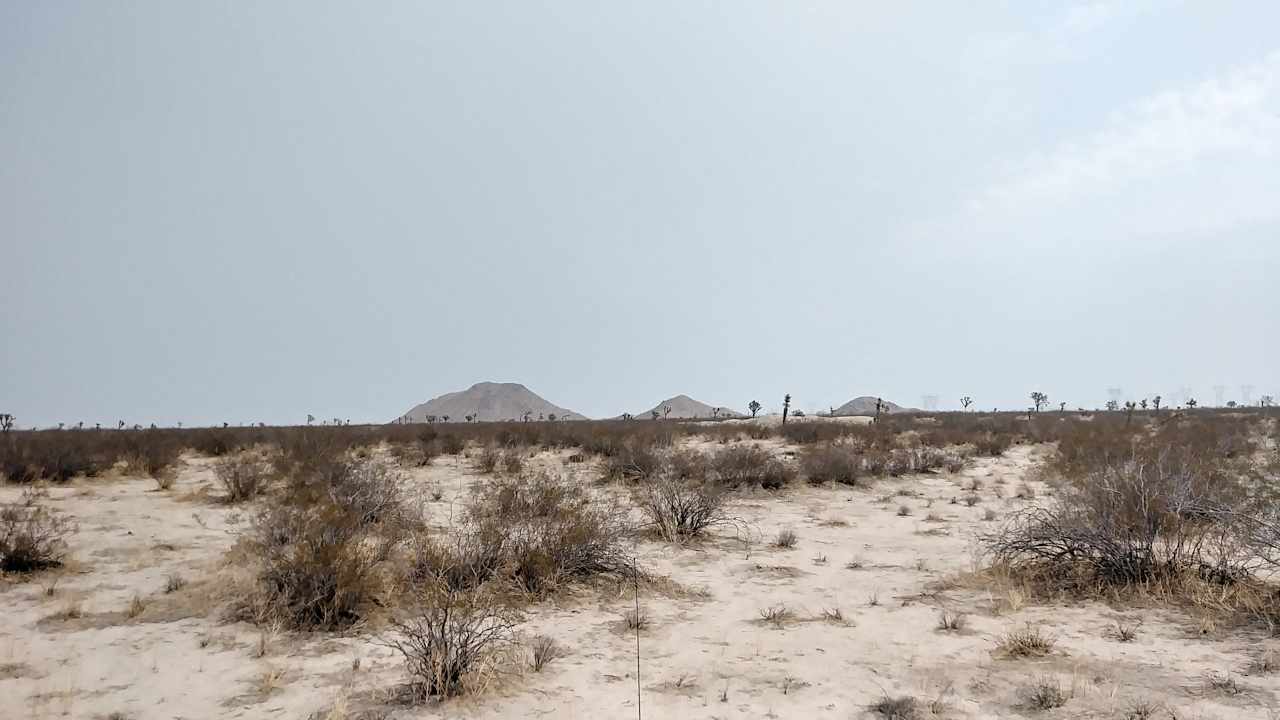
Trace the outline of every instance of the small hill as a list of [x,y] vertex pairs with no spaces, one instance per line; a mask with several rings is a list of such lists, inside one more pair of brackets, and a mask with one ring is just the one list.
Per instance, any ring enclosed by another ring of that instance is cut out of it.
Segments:
[[[834,416],[874,416],[876,412],[876,406],[877,398],[870,396],[860,396],[835,409]],[[881,411],[889,414],[913,411],[886,400],[884,402],[885,409]]]
[[474,415],[477,421],[521,420],[527,411],[532,420],[549,419],[554,415],[556,420],[585,420],[585,416],[555,405],[549,402],[519,383],[480,382],[463,391],[445,394],[418,405],[403,414],[396,422],[426,423],[429,415],[437,422],[465,422],[467,415]]
[[[633,415],[638,419],[650,419],[655,409],[664,419],[697,419],[720,418],[732,418],[743,417],[743,414],[718,406],[712,406],[693,399],[686,395],[681,394],[659,403],[650,409]],[[664,412],[664,408],[670,408],[670,413]]]

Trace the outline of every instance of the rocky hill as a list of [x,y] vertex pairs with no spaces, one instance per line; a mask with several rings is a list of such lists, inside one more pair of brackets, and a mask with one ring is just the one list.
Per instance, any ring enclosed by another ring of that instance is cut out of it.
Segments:
[[476,421],[522,420],[528,413],[530,420],[585,420],[585,416],[551,403],[519,383],[480,382],[465,390],[442,395],[415,406],[398,418],[396,422],[465,422],[469,415]]

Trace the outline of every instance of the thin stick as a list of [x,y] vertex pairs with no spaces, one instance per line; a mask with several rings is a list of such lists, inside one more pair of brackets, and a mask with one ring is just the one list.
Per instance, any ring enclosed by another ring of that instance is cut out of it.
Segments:
[[637,718],[640,720],[642,716],[641,709],[641,683],[640,628],[640,612],[638,598],[638,565],[635,557],[633,555],[633,574],[634,590],[636,626],[635,630],[636,634],[636,669],[637,703]]

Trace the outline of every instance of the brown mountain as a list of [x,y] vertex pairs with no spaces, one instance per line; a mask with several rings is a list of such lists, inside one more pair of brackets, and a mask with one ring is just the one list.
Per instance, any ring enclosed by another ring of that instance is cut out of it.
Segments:
[[[874,416],[876,412],[876,404],[877,398],[870,396],[860,396],[835,409],[834,416]],[[885,409],[881,412],[891,413],[912,412],[911,408],[906,408],[886,400],[884,401]]]
[[[657,411],[660,417],[667,419],[697,419],[742,417],[742,414],[722,407],[709,405],[693,399],[686,395],[680,394],[659,403],[650,409],[633,415],[638,419],[651,419],[653,411]],[[668,407],[670,412],[664,412]]]
[[398,418],[396,422],[429,422],[429,417],[436,422],[464,422],[470,414],[477,421],[521,420],[527,412],[532,420],[550,420],[553,415],[556,420],[585,420],[585,416],[550,403],[521,384],[510,383],[480,382],[463,391],[445,394],[415,406]]

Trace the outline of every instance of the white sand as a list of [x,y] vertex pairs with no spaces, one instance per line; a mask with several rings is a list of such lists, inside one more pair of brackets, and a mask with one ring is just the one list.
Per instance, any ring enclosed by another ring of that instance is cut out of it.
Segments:
[[[932,475],[880,481],[871,489],[797,487],[782,493],[747,492],[731,508],[749,527],[745,539],[724,531],[698,546],[680,548],[646,540],[635,549],[642,566],[675,582],[642,587],[641,604],[651,623],[640,637],[644,718],[875,718],[865,708],[884,694],[943,700],[946,718],[1032,717],[1018,690],[1040,676],[1055,676],[1074,697],[1049,717],[1123,718],[1133,702],[1145,699],[1175,709],[1178,718],[1269,718],[1280,676],[1241,676],[1247,662],[1276,640],[1226,629],[1198,636],[1196,620],[1171,611],[1113,610],[1098,604],[992,610],[1002,599],[979,590],[930,591],[935,582],[973,568],[975,536],[991,525],[981,519],[987,507],[1003,514],[1028,502],[1010,497],[1041,450],[1017,446],[999,460],[980,459],[957,476]],[[268,635],[265,656],[257,657],[262,630],[223,619],[226,588],[239,569],[223,566],[236,510],[191,495],[212,481],[206,461],[189,459],[174,490],[157,493],[152,482],[128,478],[91,480],[49,489],[49,504],[79,521],[68,569],[26,582],[0,581],[0,718],[105,717],[116,711],[129,718],[303,718],[344,706],[354,713],[377,706],[404,678],[399,660],[367,633]],[[428,707],[384,706],[385,717],[624,718],[636,716],[636,640],[621,624],[634,599],[605,583],[528,608],[522,633],[552,635],[569,653],[540,672],[511,673],[477,696]],[[458,458],[443,458],[409,476],[435,523],[445,525],[477,479]],[[995,636],[1028,623],[1040,623],[1058,637],[1059,654],[1037,661],[994,657]],[[1200,692],[1205,672],[1232,672],[1245,691],[1235,696]],[[950,633],[935,629],[940,607],[969,613],[967,629]],[[1119,617],[1143,621],[1135,642],[1119,643],[1107,631]],[[984,481],[979,506],[948,503],[972,477]],[[542,452],[535,462],[586,478],[595,475],[590,465],[561,465],[561,456]],[[781,527],[799,534],[798,547],[783,551],[767,544]],[[759,611],[780,603],[793,617],[779,627],[763,621]],[[162,592],[167,574],[177,572],[191,583],[169,596]],[[84,614],[78,619],[47,619],[76,601]],[[145,611],[131,620],[125,612],[136,593],[148,602]],[[844,623],[822,619],[823,609],[840,609]],[[0,499],[11,503],[21,489],[4,487]],[[878,501],[899,488],[920,494]],[[430,502],[429,490],[439,487],[443,499]],[[912,509],[908,518],[895,513],[901,503]],[[1041,502],[1049,489],[1033,481]],[[795,449],[763,443],[781,454]]]

